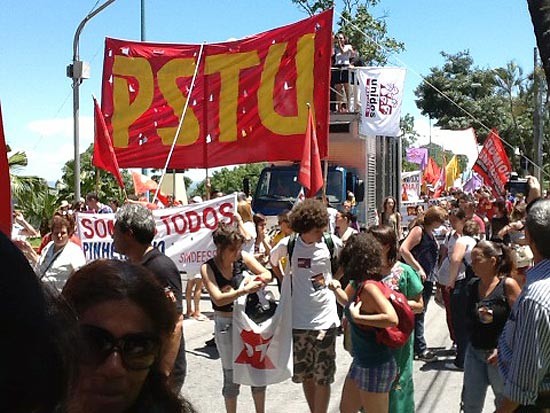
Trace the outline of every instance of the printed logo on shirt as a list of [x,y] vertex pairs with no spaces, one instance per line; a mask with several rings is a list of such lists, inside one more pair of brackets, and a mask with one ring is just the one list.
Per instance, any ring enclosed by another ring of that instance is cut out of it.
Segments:
[[311,267],[311,258],[298,258],[297,265],[298,263],[298,268],[310,269]]
[[325,278],[324,277],[322,273],[320,273],[311,277],[311,279],[312,285],[315,291],[317,291],[326,288]]

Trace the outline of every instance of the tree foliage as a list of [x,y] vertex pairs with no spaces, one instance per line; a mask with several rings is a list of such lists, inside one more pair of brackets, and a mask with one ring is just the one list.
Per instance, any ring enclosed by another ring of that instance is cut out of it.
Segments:
[[[110,198],[116,198],[119,202],[123,202],[125,198],[124,191],[119,187],[117,182],[113,175],[108,172],[97,169],[92,165],[93,147],[92,143],[84,153],[80,154],[80,191],[83,196],[91,192],[96,192],[103,203]],[[74,159],[66,162],[62,170],[63,174],[60,180],[56,185],[59,200],[74,200]],[[127,194],[133,194],[134,190],[133,182],[130,175],[126,170],[121,171]]]
[[[36,228],[43,228],[47,227],[48,220],[53,214],[52,205],[55,204],[55,191],[49,187],[45,179],[35,176],[25,176],[17,174],[24,167],[28,165],[28,159],[25,152],[19,151],[12,154],[8,157],[8,164],[10,171],[11,191],[14,202],[25,217],[28,222]],[[7,152],[11,153],[11,149],[8,145]]]
[[[367,65],[382,65],[387,62],[390,54],[400,52],[404,50],[404,44],[389,36],[385,16],[375,17],[369,11],[379,4],[380,0],[367,0],[363,1],[355,0],[342,0],[343,6],[343,10],[338,21],[338,32],[344,33],[362,60]],[[327,10],[334,6],[334,0],[293,0],[291,1],[310,15],[312,15]]]
[[[534,83],[532,74],[524,76],[523,71],[514,61],[510,62],[504,67],[484,69],[474,65],[474,61],[467,50],[456,54],[441,53],[446,62],[440,67],[433,67],[425,78],[426,81],[419,85],[415,91],[417,106],[423,114],[435,120],[437,126],[453,130],[473,127],[476,131],[479,140],[482,144],[491,128],[496,128],[500,136],[505,142],[506,151],[515,169],[519,169],[518,158],[514,156],[515,148],[532,159],[533,144]],[[544,129],[547,134],[550,130],[548,116],[544,118]],[[548,142],[544,142],[543,152],[549,153]]]
[[550,0],[527,0],[528,6],[532,21],[539,51],[547,81],[547,87],[550,87]]
[[[247,177],[250,181],[250,187],[252,191],[256,187],[261,171],[265,167],[265,163],[256,163],[252,164],[247,164],[238,166],[231,170],[227,168],[223,168],[219,171],[215,171],[210,178],[211,192],[222,192],[226,194],[243,191],[243,180]],[[205,179],[197,185],[190,195],[191,196],[198,195],[204,197],[206,193],[205,186]]]

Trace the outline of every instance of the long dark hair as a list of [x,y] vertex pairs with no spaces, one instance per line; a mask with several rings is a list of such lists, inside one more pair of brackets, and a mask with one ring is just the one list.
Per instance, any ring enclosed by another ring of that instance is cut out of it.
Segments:
[[[79,316],[92,307],[106,301],[128,299],[140,307],[152,322],[154,333],[165,341],[173,331],[177,318],[177,314],[175,306],[166,296],[162,287],[157,281],[149,270],[142,266],[116,260],[97,260],[79,269],[70,278],[61,293]],[[191,412],[189,405],[183,405],[170,388],[167,377],[160,371],[158,360],[150,370],[137,401],[131,411],[140,412],[156,411],[167,412]]]
[[398,254],[398,246],[396,234],[393,228],[389,226],[385,225],[378,225],[376,226],[372,226],[367,228],[366,233],[372,234],[380,243],[383,246],[387,245],[390,247],[387,256],[388,262],[392,264],[396,262]]
[[508,276],[512,276],[516,269],[515,259],[512,250],[504,244],[491,241],[484,240],[479,242],[478,242],[474,248],[480,250],[484,257],[495,257],[497,261],[496,269],[496,273],[498,277]]

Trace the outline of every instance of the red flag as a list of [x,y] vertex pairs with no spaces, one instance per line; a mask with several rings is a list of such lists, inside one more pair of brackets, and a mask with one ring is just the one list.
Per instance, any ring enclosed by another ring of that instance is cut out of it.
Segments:
[[147,176],[142,174],[138,172],[133,171],[131,172],[132,176],[135,190],[135,194],[138,195],[149,191],[153,191],[157,189],[158,185],[156,182]]
[[483,146],[473,167],[474,171],[481,175],[486,185],[490,187],[495,196],[502,196],[505,192],[505,185],[508,179],[511,169],[511,164],[496,129],[492,129]]
[[3,125],[1,107],[0,108],[0,192],[2,195],[0,198],[0,229],[7,237],[11,239],[12,225],[11,190],[11,184],[7,154],[7,149]]
[[311,108],[308,108],[308,122],[306,130],[304,147],[298,177],[298,182],[307,190],[306,194],[306,198],[312,198],[323,187],[323,180],[321,162],[317,140],[316,131]]
[[432,157],[429,157],[427,165],[423,172],[423,183],[435,185],[436,184],[441,172],[439,167],[435,162]]
[[444,154],[443,157],[443,161],[442,165],[440,169],[440,175],[436,184],[434,198],[438,198],[440,197],[442,192],[446,189],[446,159]]
[[112,145],[112,141],[106,125],[105,119],[96,99],[94,98],[94,107],[95,133],[94,142],[93,165],[108,172],[112,173],[118,182],[120,187],[124,189],[124,183],[120,171],[115,153]]

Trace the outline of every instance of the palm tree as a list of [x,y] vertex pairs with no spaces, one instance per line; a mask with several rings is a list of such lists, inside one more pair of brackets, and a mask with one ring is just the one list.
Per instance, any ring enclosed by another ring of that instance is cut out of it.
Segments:
[[[55,197],[52,189],[48,188],[47,182],[42,178],[35,176],[24,176],[16,174],[22,168],[28,165],[28,159],[25,152],[18,151],[8,157],[8,165],[10,169],[10,175],[12,195],[17,207],[31,224],[36,228],[43,228],[44,224],[48,222],[49,218],[53,215],[55,204]],[[11,148],[8,145],[7,152],[11,152]]]

